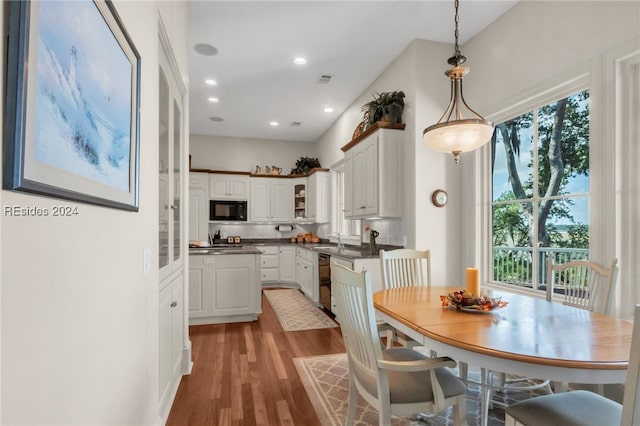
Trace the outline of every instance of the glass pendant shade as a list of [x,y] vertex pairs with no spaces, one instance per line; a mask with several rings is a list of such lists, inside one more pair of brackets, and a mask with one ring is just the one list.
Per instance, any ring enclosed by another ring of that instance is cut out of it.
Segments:
[[424,133],[424,141],[427,147],[438,152],[453,153],[456,163],[459,161],[459,155],[464,152],[472,151],[480,147],[489,141],[492,136],[494,129],[493,124],[485,120],[475,119],[465,119],[461,120],[448,121],[431,126],[426,129]]

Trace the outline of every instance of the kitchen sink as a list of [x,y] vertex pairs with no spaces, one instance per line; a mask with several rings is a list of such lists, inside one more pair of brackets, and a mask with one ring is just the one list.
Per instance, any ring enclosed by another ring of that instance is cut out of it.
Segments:
[[362,257],[362,251],[360,250],[343,249],[339,249],[335,246],[331,246],[329,247],[316,247],[314,248],[320,251],[327,252],[333,255],[340,256],[340,255],[352,257]]

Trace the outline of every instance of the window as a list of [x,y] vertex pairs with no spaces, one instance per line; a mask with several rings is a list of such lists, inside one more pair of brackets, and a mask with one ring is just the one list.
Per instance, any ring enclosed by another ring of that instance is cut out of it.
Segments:
[[589,257],[589,200],[590,196],[589,165],[589,90],[584,90],[562,99],[534,108],[530,111],[497,124],[492,141],[492,198],[491,205],[492,235],[493,281],[540,290],[545,288],[547,256],[553,256],[557,263]]
[[344,242],[352,244],[360,244],[361,224],[361,220],[350,220],[345,218],[344,213],[345,208],[344,203],[344,170],[343,165],[341,162],[339,165],[332,167],[333,181],[333,187],[335,190],[331,192],[334,196],[333,202],[334,206],[331,225],[331,234],[341,233]]

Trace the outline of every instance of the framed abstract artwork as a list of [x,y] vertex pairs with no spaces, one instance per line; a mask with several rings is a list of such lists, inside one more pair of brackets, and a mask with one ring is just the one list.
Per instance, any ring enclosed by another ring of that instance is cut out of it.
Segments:
[[65,1],[9,1],[9,31],[6,82],[3,188],[132,211],[138,211],[140,66],[140,57],[112,3],[108,1]]

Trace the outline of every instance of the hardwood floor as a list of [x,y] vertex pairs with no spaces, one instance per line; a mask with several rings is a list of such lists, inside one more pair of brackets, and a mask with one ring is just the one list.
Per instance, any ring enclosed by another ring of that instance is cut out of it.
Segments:
[[189,327],[194,365],[191,376],[183,376],[167,422],[167,426],[200,425],[270,425],[303,425],[308,426],[321,425],[295,368],[292,358],[346,352],[339,328],[284,332],[273,310],[263,295],[262,300],[263,312],[255,322],[193,326]]

